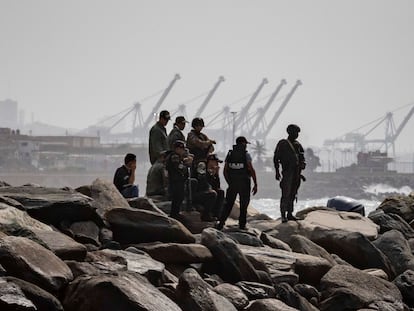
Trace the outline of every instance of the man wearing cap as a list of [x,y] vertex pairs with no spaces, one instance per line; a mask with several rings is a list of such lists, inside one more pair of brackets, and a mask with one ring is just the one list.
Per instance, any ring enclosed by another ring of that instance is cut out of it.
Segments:
[[247,209],[250,201],[251,179],[252,177],[254,184],[252,191],[254,196],[257,192],[257,180],[255,171],[253,167],[251,155],[247,152],[246,148],[249,143],[245,137],[241,136],[236,139],[236,143],[226,156],[224,170],[224,176],[228,184],[228,188],[226,192],[226,202],[220,217],[220,221],[217,227],[220,231],[225,224],[226,220],[230,214],[236,198],[237,194],[239,195],[240,206],[239,227],[242,230],[246,228]]
[[149,138],[149,155],[151,164],[154,164],[158,158],[161,151],[169,149],[168,143],[167,132],[165,128],[170,119],[170,115],[168,111],[164,110],[160,112],[159,119],[155,125],[150,129]]
[[135,178],[136,162],[136,155],[131,153],[127,153],[124,159],[124,164],[115,171],[113,182],[118,190],[125,198],[129,198],[138,197],[139,193],[138,185],[134,185]]
[[[290,124],[287,128],[288,138],[280,140],[276,146],[273,160],[275,169],[275,173],[276,180],[280,181],[280,186],[282,193],[280,201],[280,210],[282,222],[286,222],[289,220],[296,220],[292,213],[293,213],[294,201],[297,195],[297,192],[300,185],[301,179],[305,180],[301,173],[301,172],[306,166],[304,154],[304,150],[300,143],[296,139],[299,137],[300,127],[294,124]],[[279,166],[282,165],[282,174],[280,174]]]
[[168,136],[168,143],[171,150],[173,149],[173,146],[174,142],[178,140],[185,141],[185,137],[182,131],[183,131],[186,125],[187,121],[186,121],[184,116],[178,116],[175,121],[173,128],[170,132]]
[[198,162],[202,161],[206,162],[208,154],[214,151],[214,147],[213,146],[216,142],[210,139],[203,133],[201,131],[204,127],[204,122],[202,118],[197,117],[192,120],[192,125],[191,123],[193,129],[188,133],[187,138],[187,145],[189,149],[190,153],[194,155],[194,159],[193,160],[196,166]]
[[184,199],[185,195],[185,183],[188,177],[188,173],[187,167],[184,162],[184,158],[186,153],[185,142],[178,140],[174,144],[174,149],[168,156],[166,162],[166,166],[168,173],[169,192],[171,199],[171,206],[170,217],[176,218],[179,217],[180,207]]

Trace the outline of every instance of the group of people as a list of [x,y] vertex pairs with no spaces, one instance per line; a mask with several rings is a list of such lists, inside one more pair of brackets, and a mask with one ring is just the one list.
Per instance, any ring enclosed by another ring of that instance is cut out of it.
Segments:
[[[201,206],[201,221],[217,221],[216,227],[221,230],[230,214],[238,194],[240,205],[239,229],[246,229],[247,210],[250,200],[251,192],[254,196],[258,190],[256,173],[252,163],[252,158],[247,149],[249,142],[244,136],[237,137],[232,149],[228,151],[224,163],[223,174],[228,186],[225,194],[221,188],[219,172],[221,162],[214,150],[216,142],[203,133],[204,123],[203,119],[198,117],[194,118],[191,123],[191,129],[186,138],[183,131],[188,121],[182,116],[177,116],[172,130],[167,134],[166,126],[171,118],[168,111],[164,110],[159,113],[159,119],[151,129],[149,135],[149,156],[152,167],[148,170],[146,195],[168,197],[171,201],[170,217],[179,219],[184,198],[187,202],[187,209],[191,209],[193,204]],[[279,181],[282,192],[280,207],[282,222],[297,219],[292,215],[294,203],[301,181],[305,179],[301,173],[306,165],[303,148],[297,140],[300,129],[297,125],[292,124],[287,127],[288,137],[279,141],[275,149],[273,160],[276,173],[275,178]],[[134,154],[127,154],[123,166],[117,169],[114,178],[114,184],[125,198],[138,196],[138,188],[134,183],[135,178],[136,158]]]

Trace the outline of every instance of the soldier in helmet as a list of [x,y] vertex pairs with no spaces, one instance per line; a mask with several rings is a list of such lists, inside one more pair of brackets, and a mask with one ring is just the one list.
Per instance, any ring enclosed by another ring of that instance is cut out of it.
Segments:
[[208,155],[214,151],[214,147],[215,141],[208,138],[205,134],[201,132],[204,127],[204,122],[202,118],[197,117],[192,120],[192,130],[188,133],[187,138],[187,146],[189,149],[190,153],[194,155],[193,163],[196,165],[201,161],[206,162]]
[[[304,154],[304,150],[300,143],[297,140],[300,130],[299,126],[291,123],[287,128],[288,138],[280,140],[275,149],[273,161],[276,173],[276,180],[280,181],[280,186],[282,193],[280,201],[280,209],[282,222],[286,222],[289,220],[296,220],[292,213],[293,213],[294,201],[297,195],[297,192],[300,185],[301,179],[305,180],[301,174],[301,170],[305,169],[306,164]],[[280,174],[280,165],[282,167],[282,171]]]

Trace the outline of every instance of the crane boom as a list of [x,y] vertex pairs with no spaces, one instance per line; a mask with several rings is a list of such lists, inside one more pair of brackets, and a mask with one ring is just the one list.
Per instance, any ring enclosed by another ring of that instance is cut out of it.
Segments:
[[398,137],[405,126],[411,117],[414,113],[414,105],[410,110],[409,112],[404,119],[396,131],[393,137],[392,136],[392,141],[395,142],[395,141]]
[[221,83],[221,82],[225,81],[224,77],[222,76],[220,76],[218,80],[210,91],[205,99],[195,114],[195,117],[197,117],[201,116],[202,113],[211,99],[214,94]]
[[153,117],[157,112],[160,107],[172,88],[174,86],[175,82],[181,78],[179,74],[175,74],[174,78],[173,79],[168,86],[164,91],[160,98],[154,107],[152,111],[145,121],[144,125],[143,126],[144,129],[148,128],[150,123],[153,119]]
[[265,77],[261,82],[257,89],[253,94],[249,101],[248,102],[242,109],[239,114],[237,120],[236,118],[235,124],[237,127],[239,126],[241,122],[243,122],[246,117],[249,110],[251,106],[255,100],[265,84],[269,82],[268,81]]
[[286,84],[286,80],[284,79],[282,79],[280,83],[277,87],[275,91],[272,93],[267,102],[257,117],[254,123],[251,128],[252,130],[252,132],[256,132],[259,124],[265,115],[267,111],[270,107],[276,97],[280,91],[284,84],[285,85]]
[[262,136],[264,136],[262,138],[264,141],[270,131],[271,130],[283,111],[290,99],[292,97],[296,90],[302,83],[300,80],[297,80],[297,81],[291,90],[287,95],[279,108],[276,112],[272,119],[269,123],[269,125],[265,131]]

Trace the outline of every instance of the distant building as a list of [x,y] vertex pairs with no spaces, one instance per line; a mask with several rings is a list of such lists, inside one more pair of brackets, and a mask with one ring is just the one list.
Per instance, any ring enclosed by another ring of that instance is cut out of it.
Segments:
[[7,100],[0,101],[0,127],[5,128],[10,128],[14,129],[18,128],[18,104],[17,102],[10,99],[5,99]]

